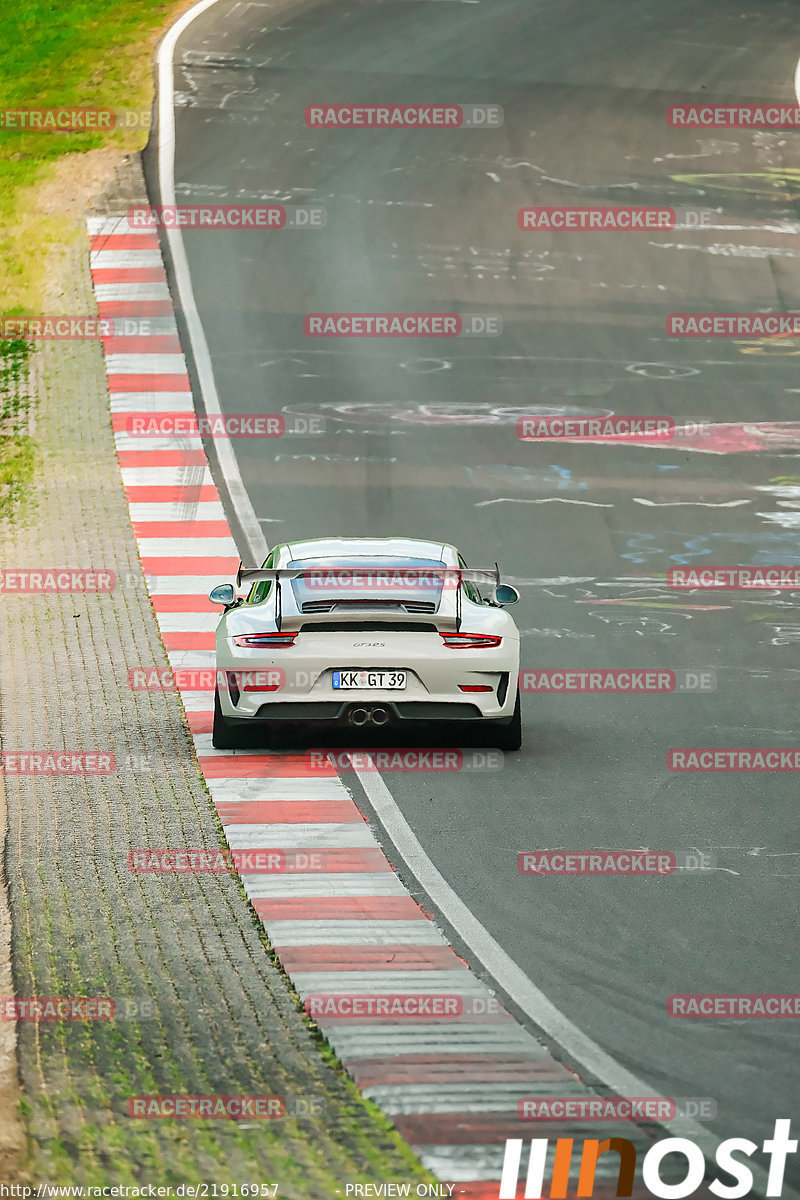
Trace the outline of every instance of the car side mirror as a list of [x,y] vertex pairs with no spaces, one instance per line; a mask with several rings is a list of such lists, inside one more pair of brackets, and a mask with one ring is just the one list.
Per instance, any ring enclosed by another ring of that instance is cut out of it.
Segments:
[[229,583],[224,583],[216,586],[210,592],[208,597],[211,602],[217,604],[222,604],[227,609],[235,605],[236,599],[233,585]]
[[505,584],[499,584],[493,590],[493,603],[498,606],[510,605],[519,601],[520,595],[515,587]]

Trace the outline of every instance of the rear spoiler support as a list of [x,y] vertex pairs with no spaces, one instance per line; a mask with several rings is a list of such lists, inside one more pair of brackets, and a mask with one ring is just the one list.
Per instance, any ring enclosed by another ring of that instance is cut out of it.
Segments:
[[330,567],[296,568],[246,568],[240,560],[236,578],[237,589],[241,589],[244,584],[251,586],[258,582],[270,580],[276,583],[276,629],[281,630],[281,581],[315,574],[328,569],[332,571],[357,571],[362,570],[366,572],[399,570],[406,574],[457,576],[459,585],[456,589],[456,630],[460,631],[462,618],[461,593],[461,584],[465,581],[477,583],[489,583],[496,588],[500,583],[500,570],[497,561],[492,569],[449,567],[402,567],[392,568],[386,565],[374,566],[367,564],[362,568],[332,563]]

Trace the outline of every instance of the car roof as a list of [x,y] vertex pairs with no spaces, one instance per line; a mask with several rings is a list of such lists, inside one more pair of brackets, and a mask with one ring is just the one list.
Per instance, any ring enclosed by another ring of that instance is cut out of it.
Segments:
[[430,559],[451,564],[457,563],[457,552],[454,546],[436,541],[398,537],[382,538],[355,538],[330,537],[291,542],[280,546],[280,562],[305,558],[376,557],[389,557]]

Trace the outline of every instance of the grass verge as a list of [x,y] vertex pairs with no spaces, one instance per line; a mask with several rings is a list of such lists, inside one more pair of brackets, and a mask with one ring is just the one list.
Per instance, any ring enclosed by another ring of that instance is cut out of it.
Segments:
[[[36,108],[89,107],[149,111],[152,99],[152,56],[156,40],[171,18],[188,6],[188,1],[136,0],[22,0],[18,6],[0,6],[0,76],[3,80],[2,111]],[[142,148],[148,138],[146,125],[109,131],[30,131],[9,126],[17,118],[5,116],[0,123],[0,289],[6,314],[39,313],[46,288],[47,252],[75,235],[75,217],[68,214],[76,175],[87,152],[109,147],[121,156]],[[51,183],[66,165],[64,193],[58,188],[43,201],[43,184]]]
[[27,497],[33,477],[35,460],[35,444],[29,432],[30,412],[30,396],[27,385],[29,362],[33,348],[30,342],[23,339],[0,340],[0,519],[9,516]]
[[[112,172],[114,161],[143,147],[147,139],[152,93],[152,54],[157,38],[172,16],[188,6],[189,0],[167,3],[162,0],[22,0],[21,5],[0,7],[0,76],[3,80],[3,98],[0,113],[0,294],[3,298],[0,316],[39,315],[46,304],[52,260],[82,232],[82,213],[88,199]],[[22,341],[0,340],[0,520],[15,516],[30,493],[35,464],[35,444],[29,433],[30,399],[25,382],[34,346]],[[20,109],[85,108],[124,110],[137,125],[106,131],[32,131],[21,128]]]

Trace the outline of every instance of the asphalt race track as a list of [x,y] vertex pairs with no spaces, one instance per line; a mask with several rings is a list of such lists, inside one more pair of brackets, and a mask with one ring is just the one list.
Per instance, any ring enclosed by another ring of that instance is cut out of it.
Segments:
[[[665,1002],[674,993],[783,993],[796,982],[798,893],[797,784],[792,774],[678,774],[666,768],[669,747],[793,747],[798,741],[800,598],[796,592],[676,592],[663,581],[671,566],[800,564],[799,345],[793,339],[668,338],[668,313],[799,310],[798,132],[669,128],[667,106],[710,101],[794,101],[797,10],[777,0],[755,7],[724,0],[409,0],[286,6],[220,0],[181,36],[175,61],[177,202],[319,204],[328,212],[323,230],[185,231],[191,279],[224,412],[325,418],[323,435],[233,441],[239,469],[267,543],[324,534],[429,537],[455,542],[472,565],[499,564],[523,594],[515,615],[523,635],[523,668],[652,667],[714,672],[715,690],[638,697],[525,694],[525,746],[498,771],[443,775],[392,774],[385,782],[435,865],[487,929],[556,1006],[618,1062],[666,1096],[711,1098],[717,1105],[714,1133],[763,1140],[796,1099],[796,1033],[791,1020],[671,1020]],[[495,129],[310,129],[303,119],[308,104],[387,101],[500,104],[505,124]],[[520,441],[516,418],[537,413],[667,415],[679,425],[713,422],[730,428],[657,446]],[[311,338],[302,329],[309,312],[442,312],[501,315],[501,336],[417,339]],[[636,204],[705,212],[705,227],[627,233],[521,231],[516,216],[522,205]],[[518,851],[557,847],[673,850],[685,868],[665,878],[534,878],[517,873]],[[151,194],[159,192],[153,144],[146,159]],[[800,1182],[791,1158],[786,1181]]]

